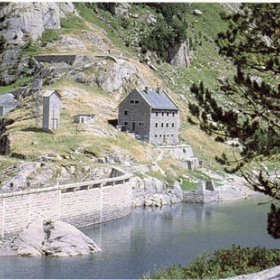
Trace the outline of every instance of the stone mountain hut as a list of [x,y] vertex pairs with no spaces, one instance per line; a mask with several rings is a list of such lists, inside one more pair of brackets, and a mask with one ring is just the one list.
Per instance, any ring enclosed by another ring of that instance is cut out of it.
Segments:
[[119,105],[118,114],[118,127],[122,130],[134,133],[137,138],[144,140],[156,145],[167,144],[175,144],[179,143],[178,136],[180,122],[179,117],[179,109],[178,107],[165,92],[159,89],[155,90],[149,90],[146,86],[145,90],[141,90],[135,89],[129,93]]
[[61,102],[61,95],[55,90],[47,90],[43,96],[43,130],[47,131],[54,130],[58,128],[60,124],[60,120]]

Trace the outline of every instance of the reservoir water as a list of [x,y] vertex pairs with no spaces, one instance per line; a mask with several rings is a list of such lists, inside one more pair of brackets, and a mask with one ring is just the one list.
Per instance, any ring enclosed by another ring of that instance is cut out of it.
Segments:
[[234,244],[246,247],[263,246],[270,248],[279,248],[280,241],[275,240],[266,233],[266,216],[269,209],[269,204],[263,205],[257,205],[261,201],[268,201],[270,198],[257,196],[246,200],[227,202],[221,202],[205,204],[190,204],[184,203],[153,209],[136,208],[130,216],[104,224],[92,226],[82,230],[101,247],[102,251],[93,255],[65,258],[58,258],[0,257],[0,278],[27,279],[68,279],[139,279],[145,274],[152,273],[159,269],[175,264],[187,265],[200,254],[220,248],[228,247]]

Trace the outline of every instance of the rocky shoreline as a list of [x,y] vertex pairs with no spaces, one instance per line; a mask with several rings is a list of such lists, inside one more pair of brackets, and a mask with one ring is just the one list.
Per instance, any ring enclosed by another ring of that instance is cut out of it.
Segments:
[[199,182],[195,191],[187,191],[183,192],[183,202],[202,203],[206,203],[210,202],[232,200],[245,199],[257,193],[255,191],[246,186],[244,179],[238,176],[234,175],[229,175],[221,179],[221,184],[217,187],[212,181],[202,182],[204,181]]

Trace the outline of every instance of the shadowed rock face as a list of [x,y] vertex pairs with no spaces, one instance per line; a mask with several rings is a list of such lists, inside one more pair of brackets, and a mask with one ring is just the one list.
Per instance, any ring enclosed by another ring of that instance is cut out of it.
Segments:
[[45,255],[49,256],[62,257],[84,255],[100,251],[100,248],[88,237],[75,227],[67,223],[60,221],[44,220],[36,220],[28,225],[12,242],[2,248],[0,255],[38,256],[43,256]]

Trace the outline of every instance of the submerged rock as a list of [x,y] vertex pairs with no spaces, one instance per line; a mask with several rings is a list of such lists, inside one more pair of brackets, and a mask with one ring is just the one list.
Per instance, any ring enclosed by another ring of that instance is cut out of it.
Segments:
[[75,227],[65,222],[59,221],[45,220],[37,220],[31,223],[8,245],[6,244],[1,250],[0,255],[38,256],[44,256],[42,255],[61,257],[84,255],[100,251],[100,248],[88,237]]

